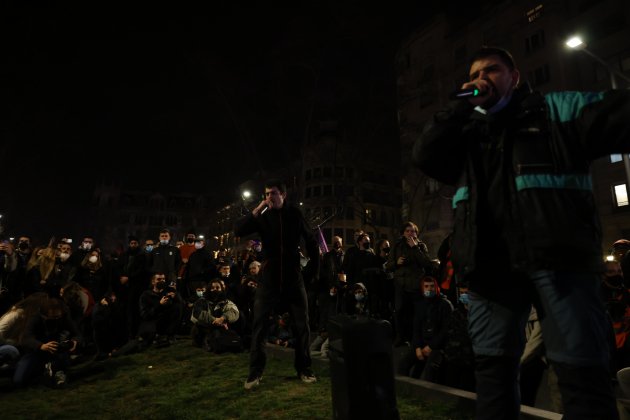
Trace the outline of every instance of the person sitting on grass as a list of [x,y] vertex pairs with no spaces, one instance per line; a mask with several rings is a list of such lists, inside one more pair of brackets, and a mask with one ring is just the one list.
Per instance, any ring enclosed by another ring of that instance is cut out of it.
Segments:
[[193,324],[191,333],[193,338],[193,344],[204,348],[205,350],[217,353],[222,353],[228,351],[237,352],[241,350],[241,342],[240,337],[230,326],[239,320],[239,311],[236,305],[226,297],[225,287],[223,283],[220,279],[213,279],[206,289],[203,296],[196,301],[192,310],[191,320]]
[[275,323],[271,326],[268,337],[267,341],[272,344],[275,344],[287,348],[294,348],[295,344],[295,339],[293,334],[290,320],[290,316],[288,313],[284,313],[284,314],[276,319]]
[[51,297],[43,302],[39,313],[29,319],[22,338],[18,346],[20,351],[23,355],[17,363],[13,377],[13,381],[16,386],[24,386],[29,384],[39,376],[45,373],[53,386],[59,387],[65,385],[67,379],[66,372],[70,364],[70,353],[74,351],[80,341],[76,327],[69,316],[69,311],[62,299]]

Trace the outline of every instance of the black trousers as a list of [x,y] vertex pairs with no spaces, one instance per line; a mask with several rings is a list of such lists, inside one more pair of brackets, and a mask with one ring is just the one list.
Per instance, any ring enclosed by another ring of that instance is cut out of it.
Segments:
[[[564,412],[563,420],[618,420],[618,415],[614,399],[610,397],[613,393],[610,375],[607,369],[603,367],[570,366],[566,364],[552,362],[553,368],[557,374],[562,397]],[[502,356],[476,356],[476,365],[477,411],[476,419],[507,419],[518,419],[520,410],[520,398],[518,381],[519,359],[514,357]]]
[[303,282],[300,280],[290,285],[286,285],[282,288],[260,284],[256,292],[252,326],[252,334],[250,352],[250,375],[262,376],[266,363],[265,347],[270,325],[269,318],[273,311],[281,305],[288,308],[291,315],[291,323],[295,340],[295,352],[294,367],[298,373],[311,366],[310,345],[310,333],[307,296]]

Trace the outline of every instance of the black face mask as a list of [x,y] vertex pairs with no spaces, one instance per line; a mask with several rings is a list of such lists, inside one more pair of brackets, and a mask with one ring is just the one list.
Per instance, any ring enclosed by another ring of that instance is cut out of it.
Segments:
[[62,320],[63,319],[59,318],[57,319],[44,319],[44,325],[47,332],[52,332],[56,331],[60,328]]
[[371,248],[371,244],[370,242],[367,242],[363,243],[363,248],[366,249],[366,250]]
[[196,240],[193,238],[187,238],[186,241],[187,243],[191,244]]
[[388,247],[386,248],[382,248],[382,251],[386,254],[388,254],[390,252],[390,248]]
[[215,302],[220,301],[225,299],[225,292],[216,290],[209,290],[211,291],[207,291],[204,293],[204,297],[209,300]]
[[166,286],[166,282],[164,281],[158,281],[156,284],[156,289],[160,291],[164,290]]
[[20,242],[18,245],[18,249],[21,251],[25,251],[29,249],[29,244],[26,242]]

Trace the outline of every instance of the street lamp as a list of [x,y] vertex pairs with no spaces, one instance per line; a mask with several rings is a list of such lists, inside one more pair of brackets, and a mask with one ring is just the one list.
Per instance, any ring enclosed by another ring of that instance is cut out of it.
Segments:
[[[565,45],[571,49],[582,51],[605,67],[609,73],[611,86],[612,89],[617,89],[617,85],[616,76],[627,82],[630,83],[630,79],[622,73],[612,67],[604,60],[586,48],[587,44],[582,40],[580,36],[573,36],[566,41]],[[622,153],[626,177],[626,190],[627,194],[630,194],[630,159],[627,153]]]

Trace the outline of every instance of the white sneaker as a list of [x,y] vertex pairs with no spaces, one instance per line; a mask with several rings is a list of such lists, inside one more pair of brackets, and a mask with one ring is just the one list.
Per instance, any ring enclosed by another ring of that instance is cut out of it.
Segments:
[[317,378],[316,377],[310,369],[306,369],[299,373],[298,376],[301,380],[303,382],[308,384],[317,382]]
[[66,380],[67,380],[66,374],[62,371],[57,371],[54,376],[55,381],[55,385],[58,387],[60,387],[66,384]]
[[250,375],[243,385],[246,390],[250,390],[254,388],[259,386],[262,379],[262,376],[254,375]]

